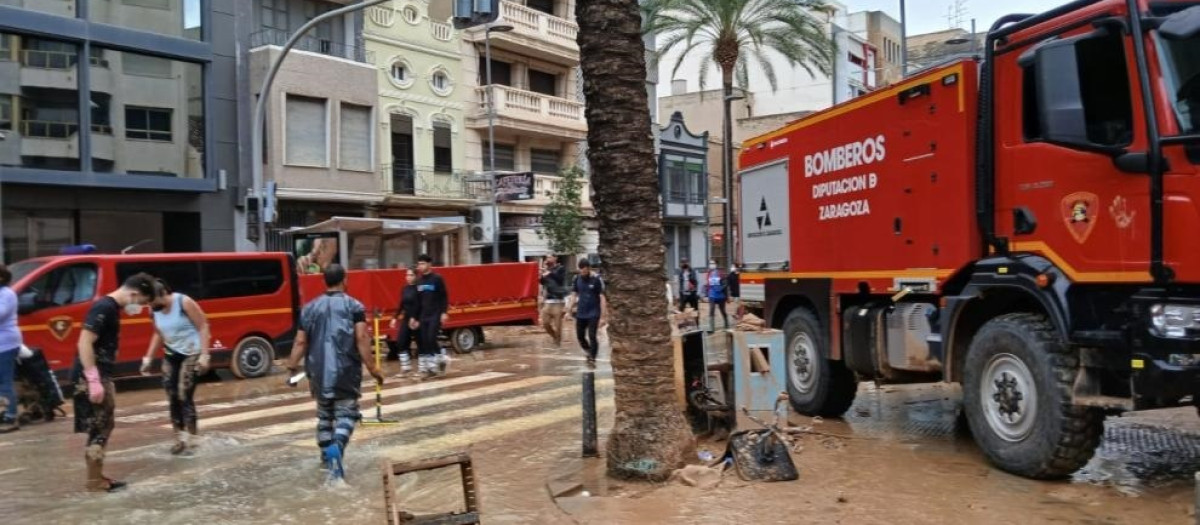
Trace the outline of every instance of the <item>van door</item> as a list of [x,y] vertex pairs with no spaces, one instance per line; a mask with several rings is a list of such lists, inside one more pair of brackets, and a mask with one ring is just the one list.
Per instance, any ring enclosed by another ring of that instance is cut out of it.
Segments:
[[16,290],[20,306],[19,325],[26,346],[42,349],[52,370],[62,370],[71,366],[75,358],[79,332],[83,321],[97,292],[99,272],[95,263],[76,263],[50,268],[23,288]]

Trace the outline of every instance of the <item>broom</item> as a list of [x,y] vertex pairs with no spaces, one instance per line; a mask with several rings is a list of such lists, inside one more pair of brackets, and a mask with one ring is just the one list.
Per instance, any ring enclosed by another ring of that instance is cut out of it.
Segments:
[[[374,419],[362,419],[361,424],[369,426],[399,424],[400,422],[394,419],[385,419],[382,415],[382,384],[376,380],[375,387],[375,394],[376,398],[375,415]],[[381,343],[382,339],[380,336],[380,311],[376,308],[373,318],[373,326],[374,350],[377,369],[381,369]]]

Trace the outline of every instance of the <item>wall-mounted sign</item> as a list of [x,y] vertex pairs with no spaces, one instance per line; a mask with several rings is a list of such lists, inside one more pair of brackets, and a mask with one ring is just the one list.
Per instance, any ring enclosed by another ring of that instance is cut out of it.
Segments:
[[496,174],[496,202],[505,202],[525,200],[529,200],[533,198],[534,188],[534,174],[531,172],[524,172],[520,173]]

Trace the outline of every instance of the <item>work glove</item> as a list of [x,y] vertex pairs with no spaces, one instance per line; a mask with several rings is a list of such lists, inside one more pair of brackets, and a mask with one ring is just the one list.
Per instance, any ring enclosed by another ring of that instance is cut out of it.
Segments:
[[99,404],[103,403],[105,396],[105,391],[100,379],[100,375],[97,368],[84,369],[84,376],[87,382],[88,398],[92,404]]
[[143,357],[140,368],[140,375],[147,376],[151,375],[150,369],[152,362],[152,357]]
[[197,361],[197,374],[204,374],[208,372],[210,365],[210,360],[211,356],[207,353],[202,353],[199,357]]

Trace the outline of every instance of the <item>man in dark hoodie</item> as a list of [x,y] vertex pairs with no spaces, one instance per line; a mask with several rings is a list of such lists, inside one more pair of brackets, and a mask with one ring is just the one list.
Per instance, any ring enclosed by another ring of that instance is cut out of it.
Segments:
[[419,316],[419,309],[418,292],[415,284],[416,280],[416,268],[409,268],[406,275],[406,284],[401,291],[401,295],[396,314],[390,324],[392,331],[398,328],[397,339],[389,349],[388,360],[400,360],[402,372],[411,371],[411,345],[417,338],[416,320]]
[[565,283],[566,277],[566,271],[564,266],[559,264],[557,256],[550,255],[546,257],[540,280],[543,296],[543,307],[541,311],[541,324],[551,338],[556,348],[561,346],[564,305],[567,292]]
[[678,277],[678,282],[680,298],[680,311],[683,311],[690,306],[693,310],[699,310],[699,297],[698,278],[696,273],[691,267],[687,259],[682,259]]
[[443,324],[448,321],[448,290],[442,277],[433,271],[432,258],[425,253],[418,258],[418,276],[415,284],[418,294],[419,315],[417,316],[419,364],[418,371],[427,377],[444,374],[449,360],[440,350],[438,339]]

